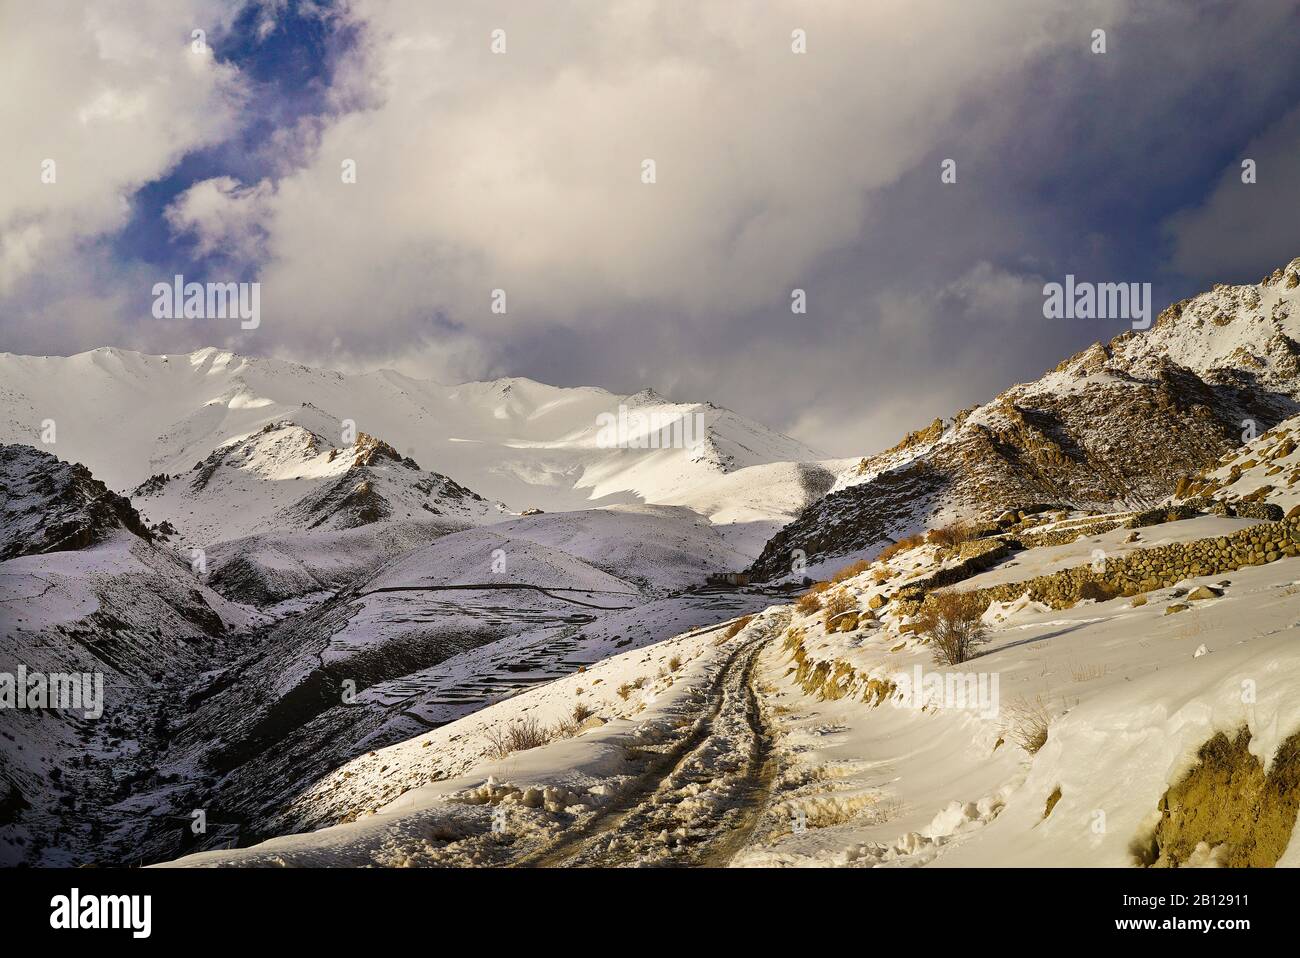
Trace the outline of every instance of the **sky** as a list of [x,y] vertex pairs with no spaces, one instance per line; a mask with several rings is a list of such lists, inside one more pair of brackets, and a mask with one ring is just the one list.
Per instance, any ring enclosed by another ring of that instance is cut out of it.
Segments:
[[[1137,0],[872,1],[592,0],[254,0],[0,0],[0,352],[66,355],[106,345],[166,354],[212,345],[350,371],[386,367],[448,383],[511,376],[632,393],[648,386],[675,399],[723,404],[837,457],[873,453],[915,428],[1041,375],[1068,355],[1129,328],[1125,320],[1045,319],[1043,287],[1073,274],[1082,281],[1151,283],[1157,308],[1218,283],[1254,282],[1300,254],[1300,3]],[[153,287],[180,273],[186,281],[260,283],[260,320],[155,317]],[[807,312],[792,311],[793,291],[802,289]]]

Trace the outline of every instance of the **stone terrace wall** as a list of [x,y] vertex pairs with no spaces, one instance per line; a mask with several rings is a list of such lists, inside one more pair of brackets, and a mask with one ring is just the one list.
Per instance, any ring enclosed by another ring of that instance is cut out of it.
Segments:
[[[1277,522],[1266,522],[1228,535],[1166,545],[1106,559],[1104,571],[1095,571],[1092,565],[1080,566],[1019,582],[1003,584],[973,591],[988,602],[1010,602],[1027,593],[1032,599],[1057,608],[1066,608],[1074,604],[1084,583],[1093,582],[1117,594],[1131,595],[1171,586],[1183,579],[1224,573],[1300,555],[1300,515]],[[897,596],[897,608],[903,614],[916,614],[929,596],[918,596],[910,585]]]

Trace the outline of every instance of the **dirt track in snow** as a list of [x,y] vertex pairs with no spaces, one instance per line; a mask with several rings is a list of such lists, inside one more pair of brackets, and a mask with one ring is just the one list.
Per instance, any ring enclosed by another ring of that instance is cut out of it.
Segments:
[[758,655],[766,644],[782,633],[787,618],[777,615],[751,626],[757,634],[734,651],[718,673],[694,718],[691,732],[668,752],[655,755],[646,769],[616,803],[546,847],[515,862],[532,867],[609,867],[613,866],[724,867],[745,847],[768,802],[778,765],[754,687]]

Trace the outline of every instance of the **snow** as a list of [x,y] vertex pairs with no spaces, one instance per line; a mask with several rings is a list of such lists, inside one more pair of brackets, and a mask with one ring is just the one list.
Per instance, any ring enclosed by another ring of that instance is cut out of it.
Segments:
[[[345,791],[368,806],[357,821],[298,836],[287,836],[246,849],[204,852],[176,862],[184,867],[232,866],[462,864],[491,862],[496,854],[491,829],[493,806],[509,810],[509,828],[533,848],[556,836],[555,817],[586,822],[630,787],[639,770],[627,758],[629,748],[662,748],[685,735],[694,701],[705,695],[715,673],[752,634],[747,630],[729,640],[716,626],[686,633],[657,645],[607,659],[580,673],[523,694],[410,741],[359,759],[317,786],[316,792]],[[499,759],[492,757],[491,730],[531,717],[546,725],[566,717],[579,700],[606,721],[574,736]],[[426,781],[387,800],[380,798],[383,775],[395,765],[415,766]],[[550,809],[529,807],[531,789]],[[472,838],[469,848],[457,847],[459,836]],[[777,613],[769,626],[778,627],[785,618]],[[452,775],[442,778],[438,768],[451,768]],[[762,627],[762,618],[750,630]]]
[[[0,617],[38,661],[114,655],[112,694],[134,703],[128,736],[92,741],[68,723],[26,728],[15,762],[27,795],[49,798],[45,753],[138,761],[194,780],[219,767],[220,783],[201,787],[253,833],[283,835],[255,846],[192,854],[180,865],[640,865],[820,866],[1129,865],[1165,794],[1212,735],[1246,726],[1262,762],[1300,728],[1300,560],[1286,559],[1128,597],[1052,609],[1025,596],[988,607],[982,655],[948,669],[889,603],[850,632],[831,632],[775,589],[702,589],[709,572],[744,568],[776,531],[826,492],[868,481],[982,426],[1015,428],[1014,411],[996,401],[868,461],[833,461],[722,408],[509,379],[444,387],[387,371],[353,376],[210,349],[164,358],[107,348],[64,359],[0,355],[0,439],[31,443],[42,418],[59,421],[58,455],[84,462],[124,491],[160,472],[132,500],[150,521],[172,520],[180,533],[154,545],[120,530],[96,547],[0,563]],[[1182,365],[1214,383],[1225,367],[1254,369],[1280,405],[1296,393],[1283,336],[1297,339],[1296,290],[1276,282],[1204,293],[1143,335],[1096,347],[1001,398],[1066,397]],[[1163,545],[1226,535],[1261,521],[1223,514],[1087,534],[1066,545],[1022,549],[954,587],[960,591],[1006,584]],[[1262,497],[1288,511],[1300,503],[1300,415],[1213,465],[1206,474],[1228,505]],[[701,440],[683,449],[607,448],[600,422],[620,408],[663,417],[703,417]],[[959,563],[935,545],[920,545],[839,584],[865,614],[870,601]],[[195,782],[158,778],[111,808],[124,834],[185,807]],[[183,729],[163,727],[152,744],[135,720],[161,707],[159,671],[178,675],[166,692],[192,703]],[[938,523],[970,503],[922,501],[903,485],[892,526]],[[1127,517],[1069,512],[1024,536]],[[1035,712],[1047,723],[1046,744],[1032,754],[1016,736]],[[503,749],[502,736],[536,722],[545,743]],[[970,708],[949,701],[952,681],[970,677],[981,698]],[[880,543],[805,570],[821,576],[877,551]],[[209,573],[196,575],[186,563],[190,545],[206,549]],[[370,439],[344,441],[348,419]],[[335,695],[341,681],[353,680],[352,700]]]
[[[926,671],[997,674],[1001,708],[996,718],[950,707],[920,710],[893,702],[870,709],[852,698],[825,703],[808,698],[788,675],[778,682],[778,700],[794,709],[784,726],[786,750],[797,762],[787,775],[816,783],[807,796],[795,789],[789,806],[870,796],[869,812],[748,850],[737,865],[828,865],[1131,866],[1131,845],[1170,784],[1191,767],[1197,749],[1216,733],[1247,725],[1255,736],[1251,750],[1267,760],[1283,738],[1300,728],[1300,661],[1290,649],[1300,637],[1299,562],[1285,561],[1182,583],[1179,588],[1229,581],[1225,595],[1175,617],[1163,614],[1173,590],[1161,590],[1136,609],[1127,598],[1054,611],[1022,600],[986,613],[991,633],[986,653],[956,669],[933,665],[925,649],[897,634],[892,625],[867,634],[814,635],[807,645],[817,657],[847,662],[863,673],[893,677],[920,665]],[[1042,699],[1052,719],[1047,745],[1033,757],[1006,740],[1009,705]],[[1261,692],[1253,707],[1242,704],[1242,681],[1256,680]],[[1199,538],[1204,519],[1160,527],[1199,526],[1161,539]],[[772,647],[764,653],[772,675],[788,659]],[[1063,796],[1048,820],[1043,819],[1045,802],[1058,786]],[[1025,579],[1061,562],[1026,562]]]
[[[153,474],[184,475],[216,449],[253,435],[269,424],[290,419],[326,439],[326,445],[343,445],[337,424],[352,419],[357,429],[386,441],[430,471],[445,475],[491,501],[552,511],[619,503],[668,503],[694,507],[692,489],[706,489],[702,511],[717,513],[717,496],[707,489],[716,478],[775,462],[816,462],[820,457],[805,446],[724,409],[705,404],[672,404],[648,391],[624,398],[594,387],[558,388],[519,378],[445,386],[387,371],[349,375],[267,358],[249,358],[207,347],[188,355],[166,357],[106,348],[64,358],[0,354],[0,442],[39,444],[40,423],[48,417],[58,422],[58,455],[85,464],[112,489],[127,492]],[[599,448],[599,416],[616,412],[621,404],[646,415],[704,417],[704,438],[695,449]],[[783,473],[758,473],[739,482],[749,486],[747,520],[778,527],[801,507],[807,495]],[[319,461],[284,463],[250,462],[244,468],[264,479],[273,476],[290,487],[276,501],[303,494],[307,478],[322,475]],[[252,532],[252,516],[224,539]],[[182,517],[202,521],[183,501],[176,506]],[[232,479],[227,498],[238,500],[241,486]]]
[[326,436],[339,434],[339,425],[321,414],[304,415],[301,411],[296,418],[311,421],[311,428],[293,420],[274,421],[249,436],[233,438],[203,463],[172,477],[158,489],[143,488],[133,496],[133,503],[152,522],[170,521],[190,543],[200,546],[261,534],[289,532],[305,528],[334,528],[347,519],[332,514],[339,497],[364,482],[370,484],[396,520],[441,517],[466,525],[497,521],[510,515],[503,507],[468,496],[442,476],[384,456],[361,468],[356,465],[366,441],[347,448],[332,443]]
[[[825,633],[819,618],[774,605],[731,640],[715,625],[593,663],[585,671],[538,686],[420,736],[361,757],[316,783],[304,801],[328,808],[335,825],[235,851],[208,852],[182,859],[180,865],[425,864],[726,862],[734,867],[1131,866],[1133,842],[1149,829],[1162,793],[1194,764],[1198,749],[1216,733],[1250,728],[1253,752],[1266,763],[1300,723],[1300,560],[1285,559],[1150,592],[1144,605],[1123,597],[1057,611],[1023,599],[989,608],[984,653],[961,666],[941,667],[886,607],[878,621],[850,633]],[[930,690],[916,699],[901,694],[873,706],[855,692],[833,700],[803,691],[784,639],[787,625],[805,632],[803,647],[810,659],[850,665],[859,677],[898,678],[915,672],[983,676],[994,691],[991,708],[963,708]],[[1209,516],[1144,528],[1137,544],[1108,533],[1064,546],[1033,549],[962,584],[963,588],[1024,578],[1089,561],[1098,546],[1118,551],[1222,534],[1245,521]],[[736,649],[757,650],[753,683],[780,768],[755,808],[744,797],[752,774],[737,757],[748,753],[735,694],[711,721],[701,711],[706,689],[734,679]],[[491,755],[491,732],[528,718],[556,724],[581,700],[605,721],[579,734],[499,759]],[[627,769],[626,751],[634,741],[660,750],[675,741],[673,728],[699,727],[709,724],[702,744],[644,801]],[[936,549],[926,546],[893,557],[894,580],[878,586],[872,569],[843,583],[864,609],[868,597],[937,568]],[[1031,755],[1014,738],[1020,712],[1037,706],[1049,721],[1046,745]],[[1214,583],[1223,593],[1176,616],[1164,612],[1175,596]],[[612,801],[632,809],[603,831],[598,811]],[[505,815],[509,838],[493,838],[492,822]],[[1281,864],[1300,864],[1295,841]],[[1241,693],[1247,680],[1259,690],[1253,701]]]
[[[1250,440],[1234,453],[1224,457],[1220,468],[1207,470],[1205,476],[1221,487],[1212,497],[1230,503],[1239,502],[1246,497],[1263,493],[1266,501],[1280,506],[1286,513],[1300,505],[1300,416],[1294,416],[1280,423],[1272,429]],[[1234,480],[1234,467],[1238,475]]]

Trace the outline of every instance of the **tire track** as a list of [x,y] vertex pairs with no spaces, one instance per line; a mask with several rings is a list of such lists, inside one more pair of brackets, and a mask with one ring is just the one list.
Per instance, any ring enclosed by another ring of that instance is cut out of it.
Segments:
[[[759,652],[783,629],[787,616],[769,615],[760,623],[762,631],[732,652],[714,678],[704,707],[689,735],[667,752],[657,757],[613,805],[541,850],[517,860],[516,865],[528,867],[603,867],[646,864],[670,866],[723,867],[745,846],[762,814],[776,776],[777,762],[753,685]],[[718,799],[713,806],[697,807],[700,794]],[[747,739],[749,748],[737,747],[736,737]],[[731,767],[738,752],[743,757]]]

